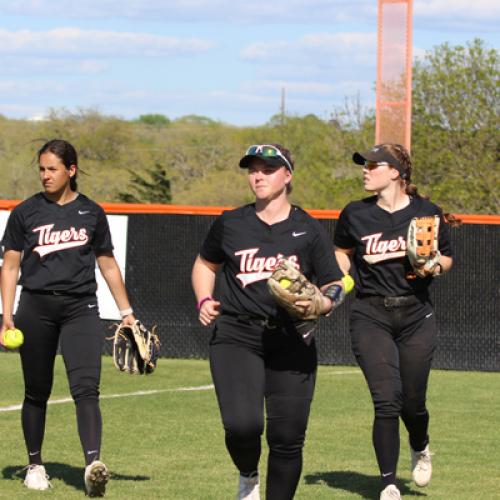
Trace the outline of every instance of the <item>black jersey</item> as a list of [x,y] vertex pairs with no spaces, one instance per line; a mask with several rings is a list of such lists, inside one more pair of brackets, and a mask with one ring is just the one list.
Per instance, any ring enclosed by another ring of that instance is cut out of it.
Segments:
[[199,254],[209,262],[223,264],[221,277],[220,298],[222,311],[231,314],[246,314],[259,317],[277,317],[279,308],[268,291],[266,282],[277,263],[283,257],[290,258],[300,269],[308,279],[320,286],[341,279],[342,274],[333,255],[333,246],[331,240],[319,222],[297,207],[293,206],[288,219],[269,226],[257,216],[254,204],[249,204],[234,210],[225,212],[214,222]]
[[409,224],[413,217],[439,215],[441,220],[438,241],[440,252],[446,256],[452,256],[448,226],[444,221],[441,209],[433,203],[421,197],[411,197],[409,205],[403,209],[390,213],[377,205],[377,197],[373,196],[359,201],[349,203],[340,214],[333,241],[337,247],[345,249],[354,249],[354,262],[357,273],[357,293],[387,296],[398,296],[424,292],[432,281],[432,277],[420,278],[415,276],[406,255],[406,241]]
[[95,276],[95,256],[113,250],[108,222],[102,207],[80,193],[75,200],[64,205],[60,205],[47,199],[43,193],[38,193],[14,208],[9,217],[2,242],[5,250],[14,250],[22,252],[20,284],[26,289],[35,290],[54,290],[77,294],[95,293],[97,286]]

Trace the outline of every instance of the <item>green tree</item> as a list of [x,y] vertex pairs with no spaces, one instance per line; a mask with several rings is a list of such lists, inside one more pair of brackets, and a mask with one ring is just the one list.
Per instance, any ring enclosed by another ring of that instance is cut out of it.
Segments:
[[421,189],[449,210],[465,213],[500,213],[500,134],[500,60],[498,51],[486,48],[481,40],[476,39],[464,46],[451,46],[446,43],[436,47],[415,65],[413,76],[413,136],[412,155],[415,159],[415,177]]
[[170,203],[172,198],[171,193],[171,183],[167,176],[166,172],[162,165],[157,163],[153,168],[146,171],[146,175],[150,176],[148,179],[134,171],[129,171],[131,178],[129,185],[132,192],[123,192],[119,193],[118,198],[122,201],[128,203]]
[[190,114],[192,115],[186,115],[179,118],[174,121],[181,124],[190,124],[208,126],[216,126],[220,123],[208,117],[200,115]]
[[324,120],[313,114],[303,116],[277,115],[270,120],[271,131],[267,131],[270,137],[280,138],[279,142],[291,150],[296,165],[291,200],[305,208],[340,209],[351,200],[365,195],[362,185],[360,172],[353,164],[351,159],[353,151],[366,149],[373,144],[374,128],[374,117],[372,112],[361,105],[359,98],[347,99],[342,106],[335,107],[329,120]]

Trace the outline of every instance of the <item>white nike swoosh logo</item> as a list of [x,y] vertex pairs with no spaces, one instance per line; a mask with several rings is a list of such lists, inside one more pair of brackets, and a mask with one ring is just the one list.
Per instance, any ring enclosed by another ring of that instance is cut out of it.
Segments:
[[303,231],[305,232],[295,232],[295,230],[292,234],[293,237],[297,237],[307,234],[307,232]]
[[88,456],[89,455],[95,453],[99,452],[97,451],[99,450],[89,450],[91,451],[87,451]]
[[84,211],[78,210],[78,213],[81,215],[89,214],[91,212],[89,211]]
[[434,313],[430,313],[426,315],[425,318],[428,318],[432,316],[433,314]]
[[386,477],[391,474],[393,473],[391,472],[387,473],[382,473],[382,477]]
[[93,308],[97,307],[97,304],[88,304],[88,308]]
[[29,455],[32,456],[33,456],[40,453],[40,451],[35,451],[37,452],[29,452]]

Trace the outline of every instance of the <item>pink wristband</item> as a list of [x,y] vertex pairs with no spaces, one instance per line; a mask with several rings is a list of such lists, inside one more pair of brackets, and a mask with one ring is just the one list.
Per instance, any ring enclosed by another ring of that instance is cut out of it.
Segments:
[[205,302],[211,300],[215,300],[210,296],[206,296],[197,303],[196,307],[198,311],[200,310],[202,306]]

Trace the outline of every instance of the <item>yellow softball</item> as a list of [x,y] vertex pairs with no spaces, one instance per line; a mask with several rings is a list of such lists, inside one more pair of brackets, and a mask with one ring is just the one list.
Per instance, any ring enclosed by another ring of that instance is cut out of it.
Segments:
[[290,280],[286,278],[282,278],[279,282],[281,288],[285,289],[289,287],[291,283],[291,281]]
[[19,329],[15,328],[13,329],[7,329],[4,333],[3,342],[6,348],[11,349],[15,349],[19,347],[23,344],[24,340],[24,335]]
[[352,291],[355,285],[354,279],[349,275],[348,274],[344,276],[343,276],[341,280],[344,286],[344,289],[346,294]]

